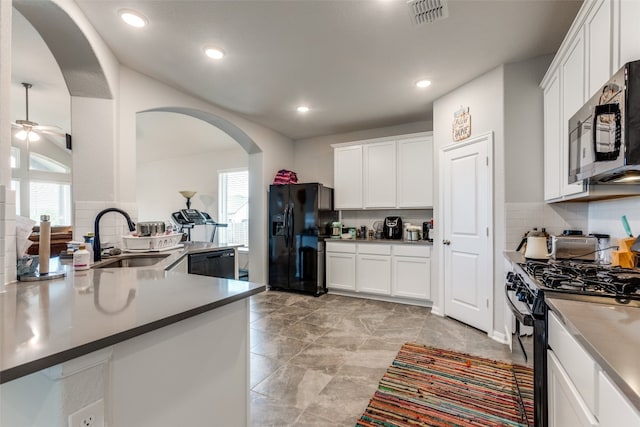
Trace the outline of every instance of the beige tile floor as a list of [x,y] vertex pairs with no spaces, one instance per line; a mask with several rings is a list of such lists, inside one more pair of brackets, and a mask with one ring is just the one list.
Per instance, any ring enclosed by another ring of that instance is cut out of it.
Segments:
[[266,291],[251,298],[251,425],[255,427],[270,426],[354,426],[377,387],[379,381],[404,342],[415,342],[517,363],[525,363],[519,352],[511,353],[507,347],[488,338],[486,334],[456,321],[431,314],[428,308],[327,294],[317,297],[274,291]]

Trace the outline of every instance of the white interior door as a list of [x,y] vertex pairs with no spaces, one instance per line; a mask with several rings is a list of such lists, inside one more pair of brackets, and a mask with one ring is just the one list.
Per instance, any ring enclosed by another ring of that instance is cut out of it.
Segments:
[[490,153],[493,142],[493,134],[486,134],[463,143],[448,146],[442,149],[442,185],[441,190],[442,210],[444,277],[444,314],[476,328],[488,332],[492,324],[492,312],[493,264],[491,231],[489,227],[492,223],[492,177]]

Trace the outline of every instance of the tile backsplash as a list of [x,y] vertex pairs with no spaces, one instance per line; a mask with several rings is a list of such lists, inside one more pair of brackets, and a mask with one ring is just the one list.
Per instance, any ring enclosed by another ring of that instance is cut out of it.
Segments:
[[632,233],[636,236],[640,235],[640,197],[633,197],[593,202],[589,204],[588,214],[589,222],[589,232],[594,233],[609,234],[611,237],[610,243],[616,245],[617,239],[626,237],[621,218],[624,214],[627,217]]
[[399,209],[389,210],[382,209],[380,210],[346,210],[340,211],[340,219],[343,225],[349,227],[359,227],[363,225],[367,226],[367,229],[371,229],[375,221],[383,221],[386,216],[397,216],[401,217],[403,224],[409,223],[413,225],[422,225],[422,222],[430,220],[433,216],[433,209]]
[[580,202],[576,203],[548,204],[541,202],[537,203],[505,203],[506,235],[505,250],[515,250],[526,232],[535,228],[539,230],[543,228],[551,235],[560,234],[566,229],[577,229],[581,230],[585,233],[589,232],[588,225],[588,204]]

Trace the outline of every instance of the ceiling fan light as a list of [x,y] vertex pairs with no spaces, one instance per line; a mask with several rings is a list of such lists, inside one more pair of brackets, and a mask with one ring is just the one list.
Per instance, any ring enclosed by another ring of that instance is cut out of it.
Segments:
[[29,132],[28,134],[28,138],[30,142],[40,141],[40,137],[37,133],[33,132]]
[[124,9],[118,12],[122,20],[129,25],[136,28],[140,28],[144,27],[148,24],[148,20],[140,13],[136,11],[127,9]]
[[27,138],[27,133],[24,129],[15,133],[15,137],[20,140],[25,141]]

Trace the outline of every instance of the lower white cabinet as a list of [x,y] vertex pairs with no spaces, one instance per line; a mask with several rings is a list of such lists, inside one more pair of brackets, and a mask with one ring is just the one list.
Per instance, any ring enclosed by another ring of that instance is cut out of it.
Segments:
[[425,246],[393,245],[392,268],[392,295],[395,296],[419,299],[430,299],[430,276],[431,272],[430,265],[430,246]]
[[368,294],[422,300],[430,300],[430,255],[431,247],[426,245],[402,244],[327,242],[326,251],[326,268],[327,286],[329,290],[347,291],[364,296]]
[[327,242],[326,247],[326,284],[329,289],[335,289],[352,291],[356,291],[356,245],[352,243],[343,243]]
[[598,399],[599,405],[599,427],[640,426],[640,414],[622,394],[603,372],[599,372],[598,381],[599,395]]
[[597,426],[598,424],[591,412],[560,362],[551,349],[547,353],[548,417],[548,427],[576,427]]
[[356,280],[356,291],[375,294],[390,295],[391,291],[391,263],[389,255],[358,254],[356,264],[357,277]]
[[640,426],[640,413],[611,381],[601,368],[571,334],[557,315],[550,311],[548,326],[549,348],[547,352],[548,427],[598,426],[605,427]]

